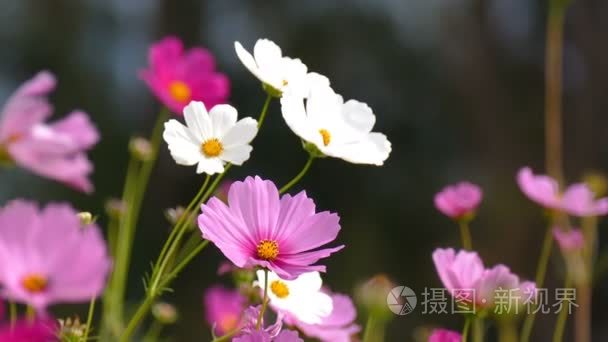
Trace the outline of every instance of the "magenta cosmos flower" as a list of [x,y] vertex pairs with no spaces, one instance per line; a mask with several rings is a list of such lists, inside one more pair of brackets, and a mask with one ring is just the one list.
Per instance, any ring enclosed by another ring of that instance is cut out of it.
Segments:
[[47,305],[55,303],[87,302],[101,294],[106,282],[106,276],[110,268],[110,262],[104,241],[97,226],[93,225],[82,226],[76,211],[66,204],[50,204],[41,211],[34,203],[17,200],[0,209],[0,260],[3,260],[0,270],[1,295],[10,300],[30,305],[43,314]]
[[274,183],[255,176],[232,184],[228,194],[228,205],[214,197],[206,205],[202,205],[202,214],[197,218],[204,239],[208,239],[216,245],[228,259],[240,268],[258,266],[268,268],[276,273],[283,279],[292,280],[302,273],[316,271],[324,272],[326,268],[322,265],[313,265],[319,260],[343,248],[345,246],[323,249],[319,248],[335,239],[340,229],[338,214],[326,212],[315,213],[315,203],[303,191],[294,196],[288,195],[280,196]]
[[94,146],[99,139],[99,134],[85,113],[80,111],[74,111],[64,118],[49,124],[44,122],[52,113],[52,107],[46,97],[55,88],[56,82],[55,78],[51,73],[43,71],[39,73],[30,80],[24,83],[8,100],[2,110],[2,117],[0,121],[0,153],[3,159],[7,159],[14,162],[21,167],[29,170],[41,176],[59,181],[79,190],[88,193],[92,192],[93,186],[87,177],[93,170],[93,166],[88,159],[85,152]]
[[58,326],[55,320],[51,319],[44,319],[31,322],[25,319],[22,319],[15,322],[15,323],[12,327],[10,323],[4,323],[0,328],[0,342],[44,342],[59,341],[58,334]]
[[349,296],[335,293],[330,295],[333,303],[333,309],[329,316],[323,318],[320,324],[308,324],[300,321],[289,315],[286,316],[284,320],[287,324],[296,326],[303,334],[309,337],[316,338],[323,342],[349,342],[353,340],[352,337],[361,330],[360,326],[355,323],[357,314],[354,304]]
[[446,249],[436,249],[433,254],[433,260],[439,277],[447,291],[453,296],[480,308],[492,307],[494,304],[495,293],[498,288],[503,289],[519,291],[522,298],[528,298],[525,296],[534,296],[536,292],[534,283],[528,282],[520,282],[519,277],[511,273],[510,269],[504,265],[499,264],[489,269],[486,269],[481,259],[476,252],[470,252],[463,249],[457,253],[452,248]]
[[608,214],[608,198],[603,198],[596,201],[593,193],[585,183],[578,183],[570,185],[562,194],[560,191],[559,186],[557,181],[550,177],[545,175],[535,175],[530,168],[524,167],[518,172],[517,181],[521,190],[527,197],[546,208],[563,211],[571,215],[584,217],[587,216],[599,216]]
[[205,293],[204,302],[206,318],[210,325],[214,327],[214,331],[216,335],[220,336],[232,331],[238,327],[242,320],[242,316],[246,306],[246,298],[236,290],[226,288],[222,286],[212,286]]
[[461,183],[445,187],[443,190],[436,194],[434,200],[436,208],[445,215],[454,219],[460,219],[468,215],[473,214],[482,200],[483,194],[479,186],[468,182],[459,182]]
[[553,235],[560,248],[564,252],[573,252],[583,250],[585,243],[584,235],[580,229],[571,229],[567,231],[563,230],[556,226],[553,230]]
[[208,50],[198,47],[185,51],[182,43],[177,37],[167,37],[152,45],[149,52],[149,68],[141,71],[140,76],[157,98],[175,114],[182,115],[184,106],[193,101],[202,101],[208,109],[217,104],[225,103],[229,95],[230,85],[228,78],[223,74],[216,71],[215,59]]
[[428,342],[460,342],[462,338],[460,333],[453,331],[445,329],[434,329],[430,336],[429,337]]

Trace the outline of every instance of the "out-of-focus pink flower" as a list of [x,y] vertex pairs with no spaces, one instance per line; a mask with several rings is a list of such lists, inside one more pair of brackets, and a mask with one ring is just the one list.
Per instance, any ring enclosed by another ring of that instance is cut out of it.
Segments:
[[331,294],[333,305],[333,309],[329,316],[322,318],[321,324],[307,324],[297,320],[290,316],[285,316],[285,322],[298,328],[305,336],[316,338],[323,342],[350,342],[353,335],[357,334],[362,329],[355,323],[356,317],[356,310],[351,298],[346,295],[340,294]]
[[202,213],[197,220],[204,239],[212,241],[230,261],[240,268],[258,266],[268,268],[276,273],[283,279],[292,280],[302,273],[317,271],[325,272],[325,265],[313,265],[318,261],[345,247],[318,249],[335,239],[340,229],[338,214],[326,212],[315,213],[315,203],[303,191],[294,196],[286,195],[280,197],[278,190],[273,182],[256,177],[248,177],[242,182],[234,182],[229,191],[227,205],[215,197],[202,206]]
[[185,51],[181,40],[176,37],[169,36],[152,45],[149,52],[149,68],[141,71],[140,76],[146,83],[155,96],[176,115],[182,115],[184,106],[193,101],[202,101],[209,110],[217,104],[225,103],[230,93],[230,82],[225,75],[216,71],[215,59],[209,51],[203,48],[195,47]]
[[530,168],[524,167],[518,172],[517,181],[521,190],[527,197],[546,208],[563,211],[571,215],[583,217],[588,216],[599,216],[608,214],[608,198],[603,198],[596,200],[593,193],[585,183],[577,183],[571,185],[561,194],[557,181],[550,177],[545,175],[535,175]]
[[204,305],[206,313],[206,318],[210,325],[214,327],[216,335],[223,335],[239,327],[242,322],[242,317],[246,304],[246,298],[236,290],[228,289],[222,286],[212,286],[205,292],[204,301]]
[[438,275],[444,286],[451,295],[458,298],[464,302],[468,302],[472,305],[478,307],[493,307],[496,292],[498,289],[519,291],[522,298],[530,298],[535,295],[536,291],[534,283],[528,282],[521,282],[518,276],[512,273],[508,267],[500,264],[488,269],[485,268],[481,259],[476,252],[471,252],[462,250],[457,253],[452,249],[436,249],[433,254],[433,259]]
[[584,247],[585,243],[584,235],[580,229],[571,229],[567,231],[563,230],[556,226],[553,230],[553,235],[560,248],[564,252],[571,252],[580,251]]
[[[239,333],[238,338],[245,338],[238,341],[270,341],[279,336],[283,326],[283,314],[278,312],[276,323],[266,326],[264,320],[262,320],[260,329],[257,329],[257,321],[261,311],[261,306],[251,306],[246,309],[243,315],[243,323],[241,331]],[[237,342],[237,339],[232,340]]]
[[93,186],[88,178],[89,174],[93,171],[93,166],[87,157],[85,152],[93,147],[99,139],[99,135],[86,113],[79,111],[74,111],[64,118],[50,124],[44,122],[52,113],[52,107],[46,97],[55,88],[56,82],[55,78],[51,73],[44,71],[39,73],[30,80],[26,82],[10,97],[2,110],[2,117],[0,121],[0,154],[18,165],[39,175],[59,181],[79,190],[88,193],[93,192]]
[[111,265],[103,238],[98,227],[94,224],[83,226],[74,209],[66,204],[50,204],[42,210],[38,209],[37,205],[31,202],[15,200],[0,210],[0,260],[4,260],[0,271],[0,282],[3,286],[1,294],[4,298],[30,305],[44,315],[47,306],[54,303],[87,302],[101,294],[106,282],[106,277]]
[[244,334],[237,337],[232,340],[234,342],[304,342],[304,340],[300,338],[296,331],[286,330],[282,330],[276,337],[272,338],[267,332],[263,331],[254,331],[249,334]]
[[429,337],[428,342],[460,342],[462,339],[461,334],[457,332],[445,329],[434,329],[430,336]]
[[457,184],[445,187],[443,190],[436,194],[434,200],[436,208],[441,212],[447,216],[454,219],[459,219],[474,213],[481,201],[483,196],[481,188],[474,184],[467,182],[461,182]]
[[58,324],[52,319],[45,319],[32,322],[23,319],[16,322],[13,327],[8,323],[3,324],[0,328],[0,342],[46,342],[59,341],[58,337]]
[[215,191],[214,196],[221,200],[225,203],[227,203],[228,199],[228,193],[231,186],[233,182],[232,180],[224,180]]

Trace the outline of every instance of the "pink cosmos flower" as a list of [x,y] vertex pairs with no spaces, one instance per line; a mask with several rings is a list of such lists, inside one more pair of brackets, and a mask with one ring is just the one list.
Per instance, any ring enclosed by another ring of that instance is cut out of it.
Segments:
[[84,192],[89,193],[93,191],[93,186],[88,178],[94,167],[87,158],[85,151],[90,149],[99,141],[99,134],[90,121],[86,113],[79,111],[74,111],[64,118],[50,124],[44,122],[52,113],[52,107],[47,100],[47,95],[55,88],[56,82],[55,78],[50,72],[42,71],[18,88],[5,104],[0,121],[0,153],[4,159],[14,161],[17,165],[41,176],[56,180]]
[[215,333],[218,337],[238,328],[241,323],[242,317],[246,304],[246,298],[236,290],[228,289],[222,286],[212,286],[205,293],[204,300],[205,314],[206,318],[210,325],[214,327]]
[[445,329],[436,329],[435,328],[429,337],[428,342],[461,342],[462,338],[460,333],[453,331]]
[[197,47],[184,51],[183,43],[176,37],[169,36],[152,45],[149,52],[149,68],[141,71],[140,76],[146,83],[155,96],[176,115],[182,115],[184,106],[193,101],[202,101],[209,110],[216,104],[225,103],[230,93],[230,82],[225,75],[216,71],[215,59],[209,51],[203,48]]
[[1,296],[10,300],[30,305],[43,315],[47,306],[54,303],[87,302],[101,294],[106,282],[106,278],[111,264],[101,232],[94,224],[83,226],[74,209],[66,204],[51,204],[41,210],[33,203],[16,199],[0,210],[0,258],[3,262],[0,271]]
[[357,334],[362,329],[355,323],[356,317],[356,309],[350,297],[342,294],[331,294],[333,305],[333,309],[330,315],[322,319],[321,324],[307,324],[299,321],[290,316],[285,317],[285,322],[298,328],[305,336],[316,338],[323,342],[350,342],[353,335]]
[[560,247],[563,252],[569,252],[580,251],[584,247],[585,243],[584,235],[580,229],[573,229],[565,231],[558,227],[553,228],[553,237]]
[[319,248],[335,239],[340,229],[338,214],[326,212],[316,213],[314,201],[308,197],[304,191],[294,196],[288,195],[280,197],[275,183],[256,177],[247,177],[245,181],[234,182],[229,191],[227,205],[215,197],[202,207],[202,213],[197,220],[204,239],[208,239],[216,245],[228,259],[240,268],[258,266],[268,268],[278,274],[282,279],[292,280],[302,273],[316,271],[325,272],[325,266],[313,264],[339,250],[345,246],[323,249]]
[[485,268],[481,259],[476,252],[462,250],[457,253],[452,248],[447,249],[436,249],[433,254],[433,259],[438,275],[444,286],[451,295],[471,304],[477,307],[492,307],[494,304],[495,293],[497,289],[508,290],[518,290],[523,299],[529,299],[536,294],[536,289],[533,282],[520,282],[519,277],[511,273],[509,268],[504,265],[497,265],[489,269]]
[[563,211],[571,215],[584,217],[587,216],[599,216],[608,214],[608,198],[604,198],[597,200],[594,199],[594,194],[585,183],[577,183],[571,185],[561,194],[557,181],[550,177],[545,175],[534,175],[529,167],[524,167],[518,172],[517,181],[522,192],[529,198],[546,208]]
[[242,335],[233,339],[232,342],[304,342],[304,340],[300,338],[296,331],[287,330],[283,330],[274,338],[270,336],[267,332],[263,331],[254,331],[250,334]]
[[33,322],[30,322],[24,319],[16,321],[12,328],[10,323],[4,323],[0,328],[0,342],[44,342],[59,341],[57,336],[58,332],[58,326],[54,319],[49,319],[37,320]]
[[434,200],[436,208],[445,215],[454,219],[459,219],[467,215],[474,213],[481,201],[483,196],[481,188],[474,184],[467,182],[461,182],[454,185],[448,186],[438,193],[435,196]]

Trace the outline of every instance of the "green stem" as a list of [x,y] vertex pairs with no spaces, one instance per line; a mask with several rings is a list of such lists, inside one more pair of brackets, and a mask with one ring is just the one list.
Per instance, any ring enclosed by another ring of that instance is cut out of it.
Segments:
[[[535,280],[536,288],[542,288],[544,282],[549,261],[553,244],[553,237],[551,225],[547,229],[545,235],[540,257],[537,268]],[[532,331],[535,320],[536,313],[534,312],[537,310],[534,310],[526,316],[522,329],[521,337],[520,342],[528,342]]]
[[597,224],[598,222],[596,217],[585,217],[582,222],[582,228],[585,240],[585,245],[583,250],[584,268],[585,268],[584,277],[577,286],[577,299],[579,306],[575,313],[575,340],[578,342],[590,342],[592,338],[591,319],[592,321],[592,276],[594,267],[594,263],[596,255],[597,231]]
[[268,300],[268,269],[264,269],[264,295],[263,300],[262,307],[259,314],[256,326],[256,330],[260,330],[262,323],[264,314],[267,306]]
[[[559,312],[553,337],[553,342],[561,342],[563,339],[564,332],[567,320],[568,314],[569,309],[562,307],[560,312]],[[572,282],[570,276],[566,276],[565,285],[564,283],[564,288],[572,288]]]
[[459,220],[459,224],[461,239],[462,245],[464,249],[468,250],[472,250],[472,240],[469,226],[468,221],[464,220]]
[[182,261],[178,264],[174,268],[167,276],[167,281],[165,281],[165,283],[176,276],[193,258],[197,255],[209,244],[209,240],[204,240],[182,259]]
[[469,332],[471,324],[472,319],[471,317],[467,317],[463,328],[461,341],[463,342],[467,342]]
[[121,342],[127,342],[131,341],[131,337],[135,331],[140,322],[146,315],[148,311],[154,302],[155,298],[151,296],[147,296],[144,300],[139,306],[137,310],[129,322],[120,339]]
[[157,342],[159,338],[163,328],[163,325],[157,320],[155,320],[152,324],[150,328],[142,340],[145,342]]
[[33,322],[35,319],[36,315],[35,311],[33,307],[29,305],[27,305],[26,308],[26,317],[28,321],[29,322]]
[[10,324],[11,328],[14,327],[15,324],[17,319],[17,306],[15,302],[13,301],[9,301],[9,310]]
[[90,302],[90,303],[88,311],[87,319],[85,331],[83,337],[83,341],[87,341],[88,340],[89,332],[90,334],[93,319],[95,306],[96,299],[97,298],[93,297]]
[[291,180],[279,190],[279,193],[282,194],[289,190],[293,186],[300,181],[310,168],[315,158],[314,156],[310,155],[306,163],[300,172]]
[[515,342],[518,340],[516,327],[515,322],[512,318],[505,318],[498,321],[498,342]]
[[265,119],[269,105],[272,99],[272,95],[268,94],[264,103],[260,116],[258,120],[258,129],[261,128],[262,125]]
[[239,332],[240,332],[240,329],[236,329],[222,336],[216,338],[211,341],[212,342],[221,342],[228,341],[228,340]]
[[473,320],[471,330],[472,328],[472,337],[474,342],[483,342],[484,340],[484,319],[481,317],[477,317],[477,318]]

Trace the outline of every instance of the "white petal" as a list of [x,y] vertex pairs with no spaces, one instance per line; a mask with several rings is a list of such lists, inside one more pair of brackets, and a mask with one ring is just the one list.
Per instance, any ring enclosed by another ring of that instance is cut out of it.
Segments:
[[257,125],[257,121],[252,118],[248,117],[240,120],[220,139],[222,143],[226,149],[237,146],[247,144],[253,140],[256,135],[258,131]]
[[202,157],[204,158],[199,158],[199,161],[196,172],[199,174],[201,173],[205,173],[209,175],[212,175],[216,173],[222,173],[224,170],[223,162],[218,158],[206,158]]
[[319,88],[312,89],[306,103],[306,110],[308,117],[317,127],[327,129],[333,131],[336,127],[342,111],[343,103],[343,97],[335,93],[331,87],[317,87]]
[[292,131],[301,138],[306,141],[314,143],[317,145],[321,142],[321,137],[318,132],[318,128],[313,127],[310,123],[304,106],[304,98],[290,94],[284,94],[281,99],[281,105],[282,115],[287,124]]
[[243,47],[237,40],[234,44],[237,55],[240,60],[247,69],[257,78],[262,81],[260,73],[259,68],[253,56],[247,51]]
[[168,145],[168,147],[172,156],[177,163],[181,165],[188,165],[188,166],[196,164],[200,158],[199,143],[191,135],[188,129],[176,120],[173,119],[165,123],[164,127],[163,138]]
[[188,127],[194,136],[202,142],[207,139],[213,137],[211,121],[208,114],[203,102],[195,101],[191,101],[184,109],[184,118]]
[[391,144],[384,134],[372,132],[365,137],[364,139],[354,143],[346,144],[339,144],[332,146],[324,152],[330,156],[337,157],[349,162],[357,164],[371,164],[381,166],[388,157],[392,149]]
[[230,105],[224,104],[219,104],[210,109],[209,116],[211,121],[212,127],[212,136],[219,138],[223,137],[236,123],[238,114],[236,109]]
[[330,83],[329,79],[325,76],[321,74],[315,72],[311,72],[306,75],[307,88],[306,97],[310,96],[311,91],[315,90],[314,89],[326,87],[330,87]]
[[333,302],[330,296],[321,292],[307,294],[306,296],[299,297],[290,304],[290,308],[286,309],[299,320],[308,324],[318,324],[322,322],[322,318],[330,315],[333,309]]
[[220,157],[223,161],[229,162],[236,165],[241,165],[250,158],[251,151],[253,149],[251,145],[239,145],[225,148]]
[[279,46],[273,42],[267,39],[259,39],[256,43],[254,47],[254,55],[255,61],[260,70],[264,70],[275,69],[279,66],[280,61],[282,57],[282,52]]
[[375,123],[376,118],[371,108],[365,103],[354,100],[348,100],[344,105],[342,109],[342,117],[346,125],[355,131],[362,133],[370,133]]

